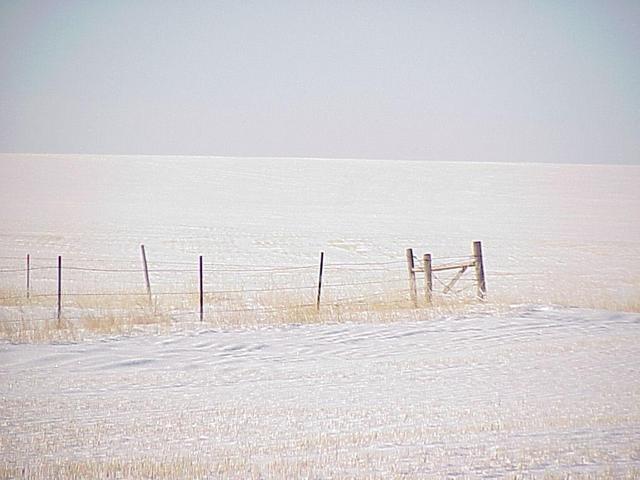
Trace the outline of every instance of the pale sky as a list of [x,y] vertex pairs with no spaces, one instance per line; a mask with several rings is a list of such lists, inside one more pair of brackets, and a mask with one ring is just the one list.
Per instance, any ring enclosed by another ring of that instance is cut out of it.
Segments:
[[0,151],[40,153],[157,154],[414,159],[418,160],[601,163],[640,164],[640,1],[628,1],[280,1],[0,1]]

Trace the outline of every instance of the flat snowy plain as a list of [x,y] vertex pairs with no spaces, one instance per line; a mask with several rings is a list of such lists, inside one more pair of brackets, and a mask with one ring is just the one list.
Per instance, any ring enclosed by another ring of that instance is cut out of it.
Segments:
[[[0,477],[67,478],[514,478],[639,478],[640,466],[640,166],[608,166],[432,163],[387,161],[1,155],[0,164],[1,277],[0,404]],[[23,255],[33,255],[33,295],[55,293],[55,255],[79,269],[64,273],[66,292],[145,292],[139,267],[139,243],[148,246],[154,291],[193,291],[198,281],[191,268],[200,253],[207,263],[206,291],[245,289],[247,294],[208,298],[205,322],[199,324],[193,298],[166,297],[157,305],[163,321],[101,328],[115,314],[136,317],[148,307],[135,301],[65,299],[63,331],[57,330],[53,298],[13,299],[24,292]],[[483,240],[489,296],[485,303],[475,302],[468,273],[460,294],[449,299],[438,290],[435,307],[409,308],[403,257],[406,246],[446,261],[469,254],[471,240]],[[327,255],[327,306],[319,316],[307,309],[251,310],[261,306],[312,303],[320,250]],[[259,296],[250,291],[263,287],[302,289]],[[262,265],[292,269],[285,272],[243,272]],[[91,317],[92,329],[74,320]]]

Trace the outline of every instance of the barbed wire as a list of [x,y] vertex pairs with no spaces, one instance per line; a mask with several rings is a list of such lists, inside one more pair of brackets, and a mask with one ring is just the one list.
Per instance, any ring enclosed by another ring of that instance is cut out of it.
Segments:
[[328,267],[339,266],[372,266],[383,265],[402,264],[406,262],[403,260],[392,260],[394,261],[374,262],[330,262],[332,263],[327,262],[325,265]]
[[[62,316],[59,320],[54,316],[50,316],[42,318],[1,319],[0,323],[5,324],[14,324],[25,323],[75,321],[104,318],[105,319],[135,319],[137,314],[149,315],[157,317],[168,316],[174,317],[187,316],[199,316],[200,311],[189,311],[176,310],[164,312],[147,312],[143,311],[117,315],[105,312],[100,315],[89,314],[79,317],[74,317]],[[290,305],[249,307],[239,308],[221,309],[217,308],[204,310],[204,314],[208,316],[227,313],[266,312],[274,312],[295,310],[303,308],[317,307],[315,303],[302,303]],[[402,290],[392,290],[394,291],[381,292],[353,297],[347,297],[334,300],[323,304],[324,308],[334,306],[353,305],[352,302],[363,300],[369,298],[375,298],[386,295],[393,295],[405,292]]]
[[[212,296],[234,294],[255,294],[277,292],[313,292],[318,290],[317,284],[306,285],[302,281],[300,285],[217,289],[206,285],[201,294],[207,298],[206,315],[247,312],[276,312],[302,308],[315,307],[316,303],[303,303],[292,305],[221,308],[220,304],[213,303]],[[322,308],[366,304],[367,300],[378,299],[377,305],[386,297],[409,294],[408,289],[385,290],[384,286],[407,281],[406,272],[404,277],[395,276],[379,279],[327,282],[322,284],[322,288],[329,290],[340,288],[348,289],[364,286],[377,286],[376,291],[358,295],[350,295],[332,299],[333,293],[329,293],[322,301]],[[249,278],[259,278],[264,274],[288,274],[316,272],[320,264],[290,265],[264,265],[210,262],[203,262],[204,274],[230,273]],[[157,298],[173,296],[198,296],[201,292],[184,283],[181,290],[168,290],[149,293],[145,291],[105,292],[61,291],[62,305],[72,312],[76,308],[83,309],[81,302],[74,303],[73,298],[94,297],[152,297],[155,306]],[[62,272],[110,273],[122,273],[139,274],[145,271],[139,260],[80,259],[72,257],[71,261],[62,265]],[[398,260],[324,263],[325,275],[331,272],[342,273],[365,271],[373,275],[382,272],[392,272],[397,275],[401,267],[406,266],[406,259]],[[182,274],[197,275],[200,270],[196,259],[192,262],[166,261],[150,261],[148,271],[149,275],[168,274],[177,275]],[[61,317],[65,322],[92,318],[134,318],[138,315],[198,316],[200,312],[194,311],[172,310],[168,312],[151,313],[144,311],[132,311],[122,315],[110,313],[95,315],[91,313],[78,317]],[[451,294],[461,294],[476,286],[474,278],[461,277],[450,287],[434,272],[433,277],[435,282],[441,285]],[[22,273],[58,270],[58,265],[31,265],[19,268],[8,265],[0,266],[0,273]],[[0,297],[0,301],[20,300],[20,310],[32,300],[58,297],[59,293],[32,293],[28,295],[14,295]],[[503,272],[492,272],[489,277],[541,276],[545,274],[536,272]],[[432,257],[432,261],[441,262],[470,261],[474,256]],[[43,319],[18,319],[14,322],[57,321],[56,314]],[[68,275],[68,285],[76,285],[81,291],[80,276]],[[57,257],[29,257],[31,261],[55,261]],[[173,307],[185,304],[184,300],[163,302]],[[54,280],[47,275],[37,280],[48,285]],[[25,261],[26,257],[0,257],[6,259]],[[387,303],[394,304],[409,299],[403,298]],[[100,266],[90,266],[92,262],[104,264]],[[459,281],[461,288],[452,288]],[[114,264],[121,264],[122,268],[115,267]],[[175,282],[174,288],[179,286],[180,282]],[[15,321],[4,319],[3,323]],[[126,287],[127,281],[119,286]],[[89,265],[80,265],[83,261]],[[164,286],[170,288],[165,282]]]
[[[496,277],[502,277],[529,276],[534,277],[547,276],[550,274],[543,272],[492,272],[487,276]],[[589,274],[573,273],[572,272],[572,276],[590,276]]]
[[[203,289],[203,295],[229,294],[232,293],[254,293],[267,292],[290,291],[316,290],[318,286],[293,286],[291,287],[251,288],[233,289],[215,290]],[[119,296],[123,297],[132,296],[148,296],[149,292],[66,292],[62,291],[62,297],[103,296]],[[400,278],[368,281],[333,283],[327,283],[322,285],[323,288],[333,288],[393,283],[405,280]],[[28,297],[22,295],[18,295],[6,297],[0,297],[0,301],[19,299],[57,297],[58,293],[46,293],[44,294],[33,294]],[[150,293],[153,296],[199,295],[200,291],[162,291]]]
[[401,294],[408,294],[408,291],[404,289],[396,289],[394,290],[386,291],[370,293],[371,294],[360,295],[356,297],[345,297],[334,300],[334,303],[329,305],[339,306],[345,302],[357,301],[373,298],[378,298],[383,296],[387,296]]
[[58,267],[32,267],[28,269],[27,268],[13,268],[3,267],[1,268],[0,269],[0,273],[26,273],[27,271],[28,270],[32,271],[37,270],[45,270],[54,269]]
[[[23,324],[47,322],[56,323],[87,320],[95,319],[98,320],[128,319],[135,320],[138,315],[157,317],[162,317],[166,316],[175,317],[193,316],[198,317],[201,312],[191,310],[187,311],[178,310],[168,311],[157,311],[153,312],[143,311],[134,311],[130,313],[115,315],[110,312],[104,312],[101,314],[94,314],[90,313],[82,316],[67,316],[63,315],[59,320],[54,315],[45,317],[37,318],[1,319],[0,323],[5,324]],[[258,312],[268,313],[289,311],[316,307],[316,303],[301,303],[290,305],[260,306],[237,308],[229,308],[221,309],[219,308],[207,309],[203,312],[205,316],[210,317],[219,314],[235,313]],[[405,293],[403,290],[394,290],[392,291],[380,292],[352,297],[346,297],[323,303],[322,308],[359,305],[362,300]],[[397,304],[399,301],[382,303],[388,305]]]
[[[320,265],[307,265],[299,266],[264,268],[266,267],[254,267],[236,268],[225,268],[231,265],[217,264],[209,264],[203,263],[204,267],[222,266],[224,268],[211,268],[203,270],[207,273],[215,272],[238,273],[271,273],[299,271],[313,269],[318,269]],[[62,264],[62,271],[69,270],[76,271],[116,273],[139,273],[144,271],[144,267],[132,268],[113,268],[91,267],[84,267],[73,265],[66,265]],[[27,271],[44,270],[57,270],[58,266],[52,265],[50,266],[38,266],[15,268],[7,267],[0,267],[0,273],[26,273]],[[199,268],[195,266],[191,268],[181,269],[173,268],[169,269],[152,267],[147,269],[149,273],[199,273]],[[328,265],[325,264],[325,269],[332,267],[341,269],[347,265],[334,264]],[[379,269],[364,268],[361,270],[372,271],[391,271],[393,270],[381,268]],[[384,265],[387,263],[382,263],[379,265]]]

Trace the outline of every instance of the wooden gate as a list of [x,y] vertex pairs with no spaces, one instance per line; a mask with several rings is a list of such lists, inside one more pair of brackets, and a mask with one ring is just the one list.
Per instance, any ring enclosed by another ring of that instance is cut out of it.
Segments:
[[414,254],[412,248],[406,249],[406,256],[411,300],[416,308],[418,303],[416,272],[420,272],[424,273],[424,295],[425,303],[429,304],[432,302],[434,289],[433,278],[435,272],[454,270],[458,270],[455,275],[444,287],[442,293],[447,294],[451,292],[454,286],[460,279],[468,269],[473,267],[475,271],[476,295],[478,299],[483,300],[486,298],[486,285],[483,262],[482,247],[480,241],[473,241],[472,256],[462,261],[445,263],[438,265],[434,265],[431,253],[424,254],[422,258],[422,265],[416,267]]

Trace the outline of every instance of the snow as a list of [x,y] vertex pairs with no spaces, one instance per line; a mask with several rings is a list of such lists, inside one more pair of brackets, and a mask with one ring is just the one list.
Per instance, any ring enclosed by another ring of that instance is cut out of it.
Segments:
[[[28,156],[3,154],[0,158],[0,217],[3,227],[0,248],[5,259],[2,267],[22,267],[26,252],[34,257],[33,266],[55,266],[55,256],[62,255],[66,266],[140,268],[139,244],[145,243],[152,269],[159,262],[187,262],[196,269],[198,255],[204,255],[205,262],[244,265],[317,265],[320,250],[325,250],[327,263],[400,261],[390,276],[404,278],[404,248],[413,247],[416,254],[431,253],[435,257],[457,257],[470,254],[472,240],[483,241],[488,284],[493,300],[532,302],[620,309],[640,296],[640,224],[636,220],[640,207],[640,170],[638,166],[446,163],[339,160],[73,156]],[[109,286],[144,292],[141,273],[92,275],[66,271],[67,291],[97,290]],[[264,280],[211,272],[205,277],[211,288],[252,288]],[[153,275],[152,281],[157,290],[182,287],[195,291],[196,273]],[[33,285],[36,292],[55,292],[55,272],[35,271]],[[277,285],[315,286],[316,270],[312,269]],[[23,292],[23,274],[2,275],[3,288]],[[327,275],[340,283],[341,273],[328,267]],[[365,272],[356,278],[367,280]]]
[[189,458],[215,472],[226,461],[238,466],[232,477],[281,475],[285,472],[326,477],[337,475],[384,478],[405,474],[411,477],[504,477],[509,475],[572,472],[576,475],[608,472],[614,479],[639,467],[640,396],[640,316],[589,310],[519,307],[499,315],[451,316],[428,322],[396,322],[382,325],[350,323],[219,330],[204,327],[180,333],[103,339],[73,344],[3,345],[0,350],[3,427],[2,464],[17,467],[95,462],[104,470],[110,461],[159,464],[171,458]]
[[[144,242],[151,258],[153,291],[193,291],[198,281],[190,267],[201,253],[209,263],[206,290],[305,287],[269,297],[251,293],[210,298],[205,323],[196,322],[194,299],[169,297],[158,304],[167,315],[167,323],[55,336],[55,323],[45,324],[44,336],[34,342],[8,335],[0,344],[0,477],[28,477],[217,478],[528,478],[535,477],[636,478],[640,469],[640,314],[640,223],[640,167],[564,165],[468,164],[342,160],[31,156],[0,155],[0,207],[2,268],[20,268],[25,253],[34,256],[34,266],[50,266],[59,253],[67,266],[136,270],[132,272],[64,271],[66,292],[144,292],[138,248]],[[328,307],[341,298],[406,298],[405,247],[442,258],[469,255],[472,240],[483,240],[489,297],[484,305],[467,298],[451,308],[439,292],[439,309],[376,305],[348,310]],[[319,250],[327,253],[326,283],[362,285],[327,287],[324,313],[222,314],[220,308],[255,308],[263,303],[312,303]],[[65,318],[145,312],[143,300],[65,300]],[[50,299],[0,303],[0,320],[5,324],[55,318],[55,303]],[[2,294],[23,294],[24,272],[0,272]],[[34,294],[55,291],[55,270],[33,271]],[[283,272],[243,272],[260,265],[308,268]],[[384,262],[379,271],[336,264]],[[160,267],[185,267],[186,272],[162,273]]]

